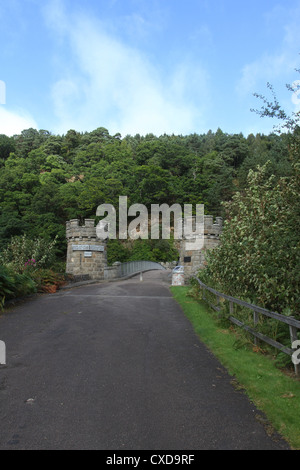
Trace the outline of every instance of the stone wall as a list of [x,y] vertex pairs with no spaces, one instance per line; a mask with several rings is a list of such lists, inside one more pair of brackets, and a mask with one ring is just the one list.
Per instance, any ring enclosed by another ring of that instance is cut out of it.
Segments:
[[[107,266],[107,254],[106,241],[97,237],[95,223],[93,219],[86,219],[81,226],[78,219],[74,219],[66,222],[66,237],[68,242],[66,272],[74,276],[75,280],[91,279],[108,280],[116,279],[120,277],[120,263],[116,263],[110,267]],[[185,281],[188,281],[191,276],[196,275],[199,270],[205,268],[205,255],[207,250],[213,249],[220,243],[220,235],[222,231],[222,218],[217,217],[214,223],[213,216],[204,216],[204,231],[203,248],[195,250],[189,248],[190,241],[184,238],[178,242],[179,250],[179,264],[184,266]],[[171,263],[160,263],[170,270],[176,265],[176,261]]]
[[95,221],[92,219],[86,219],[83,225],[80,225],[78,218],[66,222],[66,236],[68,245],[67,252],[66,272],[74,276],[75,279],[104,279],[104,270],[107,265],[106,245],[106,241],[98,238],[96,232]]
[[108,267],[108,266],[104,268],[104,279],[107,280],[119,279],[121,276],[121,271],[120,266],[121,268],[121,263],[119,262],[115,262],[113,265]]
[[200,250],[190,250],[188,244],[190,245],[190,242],[184,238],[180,243],[180,247],[179,251],[180,255],[179,264],[184,266],[184,274],[185,282],[189,280],[191,276],[196,275],[199,270],[205,268],[205,259],[206,251],[213,249],[220,243],[220,236],[222,232],[223,222],[221,217],[217,217],[214,223],[213,216],[205,215],[204,218],[204,234],[203,245]]

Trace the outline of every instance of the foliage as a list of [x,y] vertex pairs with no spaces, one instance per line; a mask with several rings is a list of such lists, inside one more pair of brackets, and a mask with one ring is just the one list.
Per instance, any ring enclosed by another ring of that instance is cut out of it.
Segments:
[[[264,95],[256,93],[253,94],[263,102],[260,110],[252,109],[252,110],[262,117],[268,117],[277,120],[277,125],[274,125],[275,132],[280,135],[284,133],[283,135],[287,136],[289,148],[289,154],[290,158],[294,164],[299,162],[300,156],[300,110],[294,111],[290,114],[287,113],[279,102],[273,87],[270,83],[267,83],[267,87],[271,93],[271,99],[266,98]],[[286,86],[289,91],[293,93],[292,102],[296,97],[296,103],[299,103],[299,99],[300,83],[298,79],[291,84],[287,84]],[[295,69],[296,73],[300,73],[300,69]]]
[[[277,119],[279,123],[275,128],[278,132],[285,131],[289,132],[294,133],[295,129],[299,126],[300,111],[294,112],[288,115],[279,102],[276,95],[274,88],[271,83],[267,82],[267,87],[270,91],[272,96],[270,101],[263,94],[254,93],[254,96],[260,99],[263,103],[263,104],[260,110],[251,109],[262,117],[266,117],[273,118]],[[299,85],[294,86],[287,83],[287,87],[291,92],[295,93],[299,92]],[[300,73],[300,69],[296,69],[297,72]]]
[[59,288],[65,284],[65,275],[56,273],[53,269],[42,269],[27,270],[22,273],[15,272],[12,267],[7,267],[0,265],[0,308],[3,309],[5,301],[17,298],[21,298],[37,292],[54,292]]
[[211,285],[213,283],[219,290],[234,296],[252,300],[252,302],[272,310],[282,312],[286,309],[290,309],[294,315],[300,317],[300,233],[294,228],[298,225],[300,213],[300,181],[299,168],[295,166],[293,176],[286,178],[280,178],[276,183],[273,177],[266,178],[266,164],[255,172],[251,170],[248,177],[248,187],[241,192],[237,192],[234,196],[232,202],[224,204],[227,212],[227,218],[221,240],[221,244],[208,256],[206,269],[199,274],[203,281]]
[[18,297],[22,297],[32,293],[36,292],[36,286],[34,282],[31,277],[27,274],[20,274],[16,273],[12,270],[0,265],[0,306],[2,309],[4,305],[4,301],[10,299]]
[[109,266],[118,261],[119,262],[124,262],[128,261],[129,257],[129,252],[130,254],[129,248],[126,247],[124,243],[117,239],[112,239],[107,241],[107,261]]
[[119,240],[109,240],[107,246],[107,256],[108,264],[111,265],[117,261],[121,262],[146,260],[149,261],[160,262],[177,261],[178,257],[178,252],[174,246],[174,242],[171,240],[144,240],[139,239],[132,241],[122,242]]
[[172,294],[179,303],[187,317],[191,322],[196,333],[208,348],[221,362],[233,378],[232,382],[238,389],[243,389],[253,403],[266,415],[268,422],[272,424],[273,430],[269,427],[268,431],[274,432],[274,429],[286,439],[294,449],[300,449],[299,419],[300,405],[300,393],[299,380],[276,368],[273,360],[267,355],[258,354],[255,348],[247,346],[237,348],[237,333],[230,328],[220,327],[217,315],[210,311],[205,304],[189,295],[189,287],[171,287]]
[[[269,160],[269,176],[274,175],[273,185],[283,176],[290,176],[293,171],[289,157],[290,141],[284,134],[266,136],[259,134],[245,137],[241,134],[228,134],[219,129],[215,132],[209,131],[205,134],[179,135],[128,135],[122,138],[120,134],[111,135],[107,129],[100,127],[90,132],[80,133],[71,128],[64,136],[54,135],[45,130],[26,129],[12,138],[0,135],[0,262],[11,267],[18,273],[26,272],[31,274],[38,269],[51,267],[54,262],[65,261],[66,250],[65,227],[66,220],[77,218],[81,220],[95,217],[97,206],[107,202],[118,208],[119,196],[128,195],[128,205],[136,203],[144,204],[149,211],[152,204],[204,204],[206,213],[216,216],[226,216],[223,201],[230,201],[236,192],[245,190],[248,184],[247,177],[249,171]],[[173,261],[179,257],[170,240],[137,240],[128,244],[117,241],[109,241],[108,262],[134,260],[143,258],[156,261]],[[49,241],[55,239],[55,246]]]
[[173,261],[178,259],[178,251],[174,248],[171,240],[143,240],[139,239],[134,242],[129,258],[129,261],[148,260],[148,261],[161,262]]
[[119,195],[127,195],[129,204],[139,203],[147,205],[148,211],[153,203],[205,204],[206,214],[223,215],[221,202],[230,200],[236,190],[245,187],[247,172],[270,159],[273,175],[289,175],[290,163],[288,157],[288,142],[283,135],[263,136],[259,134],[245,137],[241,134],[228,134],[219,129],[215,132],[210,131],[205,134],[194,134],[186,136],[170,135],[155,136],[151,134],[131,136],[110,135],[107,129],[101,127],[90,132],[80,133],[71,129],[64,136],[52,135],[46,130],[27,129],[12,138],[0,135],[0,252],[6,248],[12,237],[25,235],[32,239],[39,237],[51,240],[57,236],[56,253],[63,260],[66,252],[65,221],[74,218],[81,219],[95,217],[96,208],[103,203],[110,203],[117,207]]
[[1,263],[6,266],[10,266],[16,273],[22,273],[33,268],[40,268],[49,266],[54,261],[55,255],[55,249],[56,239],[50,242],[42,238],[30,239],[26,234],[21,236],[16,236],[11,239],[10,243],[0,256]]
[[13,294],[15,286],[14,285],[14,280],[12,276],[7,269],[2,266],[0,266],[0,305],[3,307],[4,302],[5,298]]
[[[238,170],[237,174],[241,188],[233,197],[231,201],[223,204],[227,218],[219,247],[207,256],[207,268],[198,275],[207,285],[213,285],[220,291],[279,312],[300,319],[300,235],[297,229],[300,213],[300,112],[296,112],[289,116],[284,110],[278,101],[272,86],[268,82],[267,86],[271,93],[271,100],[260,94],[254,94],[263,102],[261,110],[253,110],[263,117],[276,118],[280,125],[274,126],[275,133],[270,135],[267,140],[264,135],[260,139],[260,151],[257,150],[258,139],[250,135],[247,139],[252,150]],[[290,335],[287,327],[269,318],[262,318],[257,326],[260,332],[278,341],[286,346],[290,346]],[[287,363],[287,355],[276,352],[278,365],[283,366]],[[242,322],[247,324],[247,313],[240,309],[234,313]],[[282,142],[288,149],[288,160],[282,155]],[[291,92],[300,91],[292,86],[286,85]],[[256,171],[252,170],[255,161],[258,165]],[[222,315],[226,317],[226,313],[222,307]]]
[[38,292],[55,292],[59,287],[63,286],[65,282],[65,278],[63,274],[59,274],[52,269],[48,269],[44,268],[45,269],[37,269],[33,271],[30,275],[34,281]]

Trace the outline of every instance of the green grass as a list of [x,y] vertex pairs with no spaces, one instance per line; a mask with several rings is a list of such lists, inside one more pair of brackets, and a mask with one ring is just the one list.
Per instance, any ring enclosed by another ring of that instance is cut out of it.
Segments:
[[271,357],[253,350],[246,341],[242,341],[237,333],[227,325],[221,325],[213,311],[202,301],[197,300],[189,295],[190,287],[183,287],[170,287],[171,291],[175,299],[181,306],[185,314],[190,321],[196,333],[203,342],[219,360],[238,384],[245,392],[258,409],[262,411],[270,423],[272,428],[286,439],[292,449],[300,450],[300,380],[283,372],[277,368]]

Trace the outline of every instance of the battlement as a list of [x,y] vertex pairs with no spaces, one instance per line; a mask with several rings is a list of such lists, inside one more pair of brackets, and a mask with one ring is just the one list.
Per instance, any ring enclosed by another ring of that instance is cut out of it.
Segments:
[[90,279],[104,279],[104,269],[107,265],[106,250],[106,241],[102,240],[97,237],[96,228],[94,219],[86,219],[82,225],[78,219],[73,219],[66,222],[66,237],[68,244],[67,253],[66,272],[73,275],[76,278],[88,277]]
[[[74,239],[80,240],[87,239],[95,239],[99,240],[97,235],[95,223],[94,219],[85,219],[84,224],[81,225],[79,219],[73,219],[66,222],[66,236],[67,240]],[[204,215],[204,238],[219,238],[222,231],[223,225],[223,221],[222,217],[216,217],[214,222],[214,217],[210,215]],[[180,218],[177,222],[179,225],[182,224],[182,228],[183,238],[185,238],[184,234],[186,225],[189,218]],[[191,217],[192,221],[192,229],[195,230],[196,217]]]
[[[214,217],[211,215],[204,215],[204,238],[216,238],[218,239],[222,231],[223,227],[223,221],[222,217],[216,217],[214,222]],[[185,227],[192,226],[192,230],[195,231],[196,229],[196,218],[197,217],[193,216],[189,218],[178,219],[178,225],[182,224],[182,230],[183,238],[186,239],[186,232]]]
[[213,237],[214,237],[218,238],[220,235],[222,231],[223,227],[223,221],[222,217],[216,217],[215,222],[213,216],[209,215],[204,215],[204,236]]
[[73,219],[66,222],[66,236],[67,240],[74,239],[82,240],[85,239],[89,240],[92,239],[97,239],[95,223],[94,219],[85,219],[84,224],[80,225],[79,219]]

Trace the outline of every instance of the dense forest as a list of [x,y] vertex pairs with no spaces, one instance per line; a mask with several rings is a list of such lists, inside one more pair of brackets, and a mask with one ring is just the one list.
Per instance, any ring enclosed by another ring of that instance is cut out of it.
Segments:
[[248,171],[269,161],[268,172],[278,178],[291,173],[287,136],[283,134],[257,135],[228,134],[219,129],[215,132],[210,131],[205,134],[179,135],[163,135],[158,137],[152,134],[131,136],[111,135],[107,129],[101,127],[91,132],[80,133],[70,129],[66,135],[54,135],[44,130],[27,129],[11,138],[0,134],[0,251],[5,248],[13,236],[27,235],[31,240],[37,237],[52,240],[57,236],[56,252],[59,258],[64,259],[66,249],[65,238],[65,221],[75,218],[95,218],[98,205],[111,202],[117,209],[119,195],[128,195],[128,205],[135,203],[145,204],[149,208],[153,203],[205,204],[205,213],[217,216],[225,216],[222,202],[230,200],[235,193],[246,187]]

